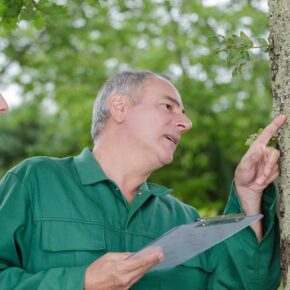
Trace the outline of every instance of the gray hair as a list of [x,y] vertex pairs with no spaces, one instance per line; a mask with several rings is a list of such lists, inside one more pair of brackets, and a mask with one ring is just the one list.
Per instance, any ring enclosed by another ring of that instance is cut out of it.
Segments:
[[145,81],[147,79],[152,76],[159,77],[164,77],[149,71],[140,71],[134,72],[126,71],[115,75],[109,78],[104,84],[98,93],[93,108],[92,120],[91,131],[91,137],[94,142],[96,138],[99,135],[105,124],[105,121],[110,117],[110,113],[108,105],[108,97],[114,93],[119,93],[127,95],[132,101],[137,102],[139,97],[138,91],[141,87]]

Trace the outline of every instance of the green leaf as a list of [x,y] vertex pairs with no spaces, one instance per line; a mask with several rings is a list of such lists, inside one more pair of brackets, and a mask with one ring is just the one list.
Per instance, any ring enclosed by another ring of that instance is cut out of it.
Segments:
[[31,6],[24,6],[22,10],[20,15],[20,19],[23,20],[28,20],[26,21],[33,20],[36,16],[36,8]]
[[217,44],[218,41],[218,46],[213,51],[213,55],[223,51],[227,52],[227,64],[234,66],[232,74],[234,77],[241,73],[243,66],[250,60],[250,56],[248,50],[254,47],[253,42],[244,32],[240,32],[240,35],[222,36],[224,37],[216,36],[215,39]]
[[0,2],[0,18],[2,18],[4,14],[5,15],[7,12],[8,8],[6,4],[4,3],[6,2]]
[[[256,141],[259,136],[263,131],[265,129],[261,128],[258,128],[260,129],[256,132],[258,133],[251,134],[247,139],[245,143],[246,146],[249,147]],[[277,137],[277,133],[275,133],[269,141],[267,145],[267,146],[274,147],[274,149],[277,145],[278,140]]]
[[269,44],[267,40],[263,38],[258,38],[258,41],[261,46],[268,46]]
[[44,27],[46,23],[44,18],[42,14],[38,13],[37,14],[33,21],[34,26],[38,29],[40,29]]
[[3,18],[17,18],[20,13],[21,9],[23,5],[23,4],[22,0],[5,0],[5,3],[7,8],[4,14],[3,13]]
[[240,38],[242,41],[244,46],[250,48],[254,47],[253,46],[253,42],[242,30],[240,33]]
[[4,18],[0,23],[1,27],[2,27],[7,30],[10,31],[10,30],[14,30],[17,26],[18,18],[16,17],[11,17],[7,18]]
[[223,51],[227,51],[227,47],[224,45],[223,45],[219,47],[214,49],[212,52],[212,54],[216,54]]
[[23,4],[21,0],[5,0],[1,7],[1,10],[2,18],[0,23],[2,27],[3,27],[7,30],[14,30],[17,26],[18,17],[21,11],[22,7]]

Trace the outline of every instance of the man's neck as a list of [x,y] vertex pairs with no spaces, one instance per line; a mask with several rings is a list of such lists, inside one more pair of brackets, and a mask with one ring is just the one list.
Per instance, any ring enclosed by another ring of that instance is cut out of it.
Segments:
[[105,173],[107,177],[114,181],[118,186],[127,199],[129,203],[131,203],[138,188],[143,182],[145,182],[150,174],[150,172],[146,171],[146,166],[138,163],[139,160],[136,160],[129,148],[125,146],[119,146],[113,142],[103,142],[100,140],[102,142],[96,141],[93,151],[93,155],[98,162]]

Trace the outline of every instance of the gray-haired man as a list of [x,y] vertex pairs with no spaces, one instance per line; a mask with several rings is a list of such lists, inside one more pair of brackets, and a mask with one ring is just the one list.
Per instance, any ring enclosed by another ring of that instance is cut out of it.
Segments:
[[153,171],[170,163],[182,134],[191,129],[191,123],[185,113],[181,98],[176,88],[160,75],[148,71],[121,73],[109,79],[100,90],[94,106],[92,126],[93,150],[84,149],[79,156],[60,159],[44,157],[30,158],[9,171],[0,184],[0,220],[1,228],[0,251],[0,289],[67,289],[71,290],[124,289],[193,289],[197,290],[212,289],[276,289],[279,283],[279,241],[276,234],[275,213],[275,193],[271,183],[279,175],[277,163],[279,152],[266,144],[273,134],[285,121],[285,115],[278,116],[264,131],[243,157],[235,172],[234,183],[225,213],[244,212],[248,215],[264,212],[266,218],[264,224],[259,222],[210,250],[173,269],[145,274],[148,269],[163,259],[163,254],[159,252],[127,259],[131,252],[135,252],[176,225],[194,221],[200,216],[195,209],[175,199],[165,187],[147,182],[148,178]]

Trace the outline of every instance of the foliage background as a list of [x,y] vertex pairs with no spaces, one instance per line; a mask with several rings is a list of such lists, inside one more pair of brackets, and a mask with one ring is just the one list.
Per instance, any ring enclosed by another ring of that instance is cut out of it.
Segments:
[[213,6],[209,0],[121,0],[96,1],[90,0],[5,0],[0,3],[0,90],[4,91],[12,84],[18,86],[22,103],[0,119],[0,176],[9,168],[25,158],[36,155],[66,156],[78,154],[84,146],[92,147],[89,132],[92,105],[98,90],[108,76],[126,69],[146,69],[168,75],[181,93],[187,112],[193,123],[193,129],[184,136],[172,164],[153,174],[150,180],[175,189],[175,196],[197,207],[203,215],[212,215],[222,211],[228,194],[235,166],[246,149],[244,145],[247,136],[266,124],[270,120],[271,108],[271,92],[267,54],[261,49],[250,50],[251,59],[238,76],[232,79],[233,63],[240,60],[238,51],[232,53],[232,61],[227,61],[227,54],[224,50],[214,54],[216,47],[214,35],[239,35],[240,31],[246,32],[256,44],[260,38],[267,38],[268,22],[266,13],[260,8],[260,0],[223,1],[220,5]]

